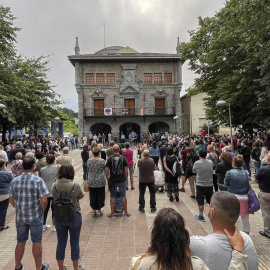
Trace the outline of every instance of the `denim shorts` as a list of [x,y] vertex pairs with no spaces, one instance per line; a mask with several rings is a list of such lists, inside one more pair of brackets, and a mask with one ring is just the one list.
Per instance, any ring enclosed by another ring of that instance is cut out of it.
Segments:
[[19,243],[23,243],[27,241],[29,237],[29,232],[30,230],[31,239],[33,243],[37,243],[42,242],[43,224],[43,216],[42,214],[42,218],[38,218],[35,222],[28,224],[26,223],[22,223],[16,224],[17,234],[17,242]]
[[117,191],[116,193],[117,188],[119,188],[120,196],[120,197],[125,198],[126,196],[126,181],[118,183],[116,183],[114,185],[114,187],[110,188],[110,197],[112,198],[116,198],[117,196]]

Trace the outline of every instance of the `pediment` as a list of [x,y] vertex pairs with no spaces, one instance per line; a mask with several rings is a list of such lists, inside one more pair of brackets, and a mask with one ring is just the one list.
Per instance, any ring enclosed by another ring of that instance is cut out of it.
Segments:
[[159,88],[155,91],[156,92],[152,94],[152,96],[157,97],[167,97],[169,95],[164,89],[160,88]]
[[95,89],[94,91],[90,96],[93,98],[98,97],[98,98],[102,97],[105,98],[105,94],[104,94],[102,89],[100,88]]
[[138,95],[139,93],[140,92],[131,86],[127,86],[127,87],[123,89],[120,93],[120,95]]

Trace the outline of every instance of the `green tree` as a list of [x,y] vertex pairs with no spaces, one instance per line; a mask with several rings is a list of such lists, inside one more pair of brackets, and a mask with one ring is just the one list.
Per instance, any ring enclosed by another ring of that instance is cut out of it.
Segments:
[[245,130],[255,128],[262,129],[269,128],[270,113],[268,106],[270,95],[270,91],[269,87],[270,83],[270,45],[269,41],[270,35],[270,1],[264,0],[229,0],[226,4],[215,16],[203,19],[199,16],[199,27],[195,30],[189,31],[190,37],[190,42],[181,44],[181,52],[184,60],[189,60],[190,69],[198,75],[192,87],[188,90],[188,94],[192,95],[203,92],[209,96],[204,102],[208,108],[207,113],[207,117],[215,123],[219,122],[228,124],[229,121],[226,107],[217,107],[215,103],[219,100],[225,100],[231,104],[232,116],[232,123],[234,127],[242,126]]
[[0,100],[6,107],[6,112],[0,112],[2,120],[1,123],[1,130],[4,140],[5,132],[14,128],[20,129],[27,126],[31,132],[39,128],[44,128],[48,126],[49,121],[58,115],[57,110],[60,103],[59,96],[54,89],[54,87],[48,79],[47,74],[49,70],[49,58],[43,56],[36,58],[28,58],[18,54],[14,47],[16,40],[16,32],[20,29],[12,26],[15,19],[12,15],[9,8],[0,6],[0,23],[1,27],[0,44]]

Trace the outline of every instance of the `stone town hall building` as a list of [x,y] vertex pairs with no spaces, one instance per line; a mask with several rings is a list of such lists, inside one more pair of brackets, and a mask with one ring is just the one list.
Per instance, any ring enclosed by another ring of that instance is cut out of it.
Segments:
[[178,133],[181,131],[180,122],[180,93],[182,86],[182,66],[183,62],[180,57],[179,38],[177,43],[176,54],[152,53],[140,53],[129,47],[114,46],[105,48],[93,54],[87,54],[81,55],[78,41],[76,37],[75,55],[68,56],[68,59],[75,68],[75,84],[78,95],[79,111],[78,109],[79,140],[82,141],[82,137],[88,135],[90,131],[94,134],[103,133],[108,134],[108,133],[120,135],[122,131],[127,137],[134,130],[138,135],[142,132],[169,132]]

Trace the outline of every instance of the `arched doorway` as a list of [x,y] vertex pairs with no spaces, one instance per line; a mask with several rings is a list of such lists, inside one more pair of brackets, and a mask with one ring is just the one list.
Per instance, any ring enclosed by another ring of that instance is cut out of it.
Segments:
[[158,132],[163,133],[167,131],[168,133],[169,131],[169,125],[167,123],[163,122],[153,122],[155,123],[151,123],[148,128],[150,133],[153,134],[151,133],[156,133]]
[[140,134],[140,130],[141,130],[139,125],[135,123],[131,122],[123,124],[119,127],[119,139],[121,135],[122,132],[125,136],[127,141],[128,137],[129,139],[129,135],[133,130],[138,136],[138,138]]
[[90,131],[91,131],[93,135],[94,134],[98,135],[99,133],[102,134],[104,133],[106,136],[107,138],[108,133],[111,133],[111,129],[112,129],[110,125],[103,123],[97,123],[99,124],[95,124],[91,126]]

